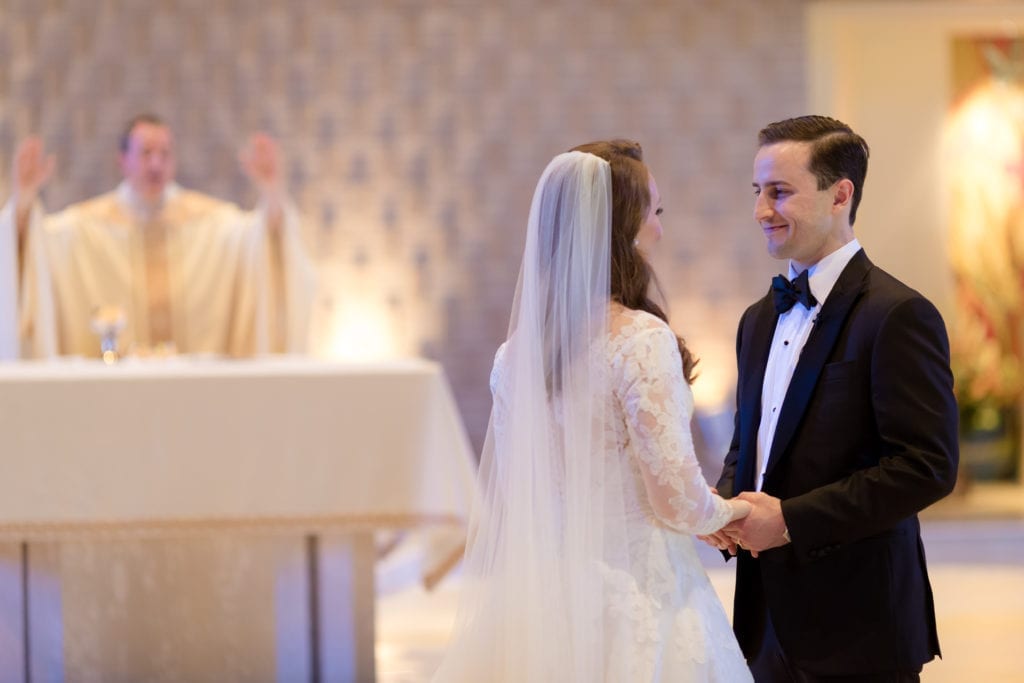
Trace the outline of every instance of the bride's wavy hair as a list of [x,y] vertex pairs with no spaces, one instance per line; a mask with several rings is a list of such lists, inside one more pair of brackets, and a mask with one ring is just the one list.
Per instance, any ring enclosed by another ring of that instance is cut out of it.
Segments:
[[[610,166],[612,182],[612,215],[610,257],[610,293],[612,299],[631,309],[646,311],[668,323],[668,317],[664,310],[650,295],[652,289],[663,302],[664,297],[652,268],[634,243],[650,207],[649,171],[643,160],[643,153],[639,142],[622,139],[585,143],[569,150],[589,153],[606,160]],[[692,384],[698,359],[691,353],[683,339],[676,335],[682,362],[684,377]]]

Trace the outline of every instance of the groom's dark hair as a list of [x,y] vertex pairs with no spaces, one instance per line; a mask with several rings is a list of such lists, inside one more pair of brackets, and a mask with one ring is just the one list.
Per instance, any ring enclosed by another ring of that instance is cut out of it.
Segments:
[[786,141],[812,142],[809,170],[817,177],[819,191],[826,189],[842,178],[850,179],[854,186],[849,223],[854,224],[866,176],[869,151],[866,141],[846,124],[833,118],[817,115],[808,115],[771,123],[759,132],[758,141],[760,147]]

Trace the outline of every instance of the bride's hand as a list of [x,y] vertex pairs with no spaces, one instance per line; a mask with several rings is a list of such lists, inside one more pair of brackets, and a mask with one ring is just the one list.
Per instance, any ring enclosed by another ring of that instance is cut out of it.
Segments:
[[752,510],[752,505],[747,501],[733,498],[726,501],[729,505],[731,510],[730,524],[749,515]]

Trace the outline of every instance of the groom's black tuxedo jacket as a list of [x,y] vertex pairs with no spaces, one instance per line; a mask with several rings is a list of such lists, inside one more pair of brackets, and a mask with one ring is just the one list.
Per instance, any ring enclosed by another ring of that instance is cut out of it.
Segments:
[[[850,261],[823,305],[798,362],[782,406],[762,490],[779,498],[793,543],[761,553],[757,560],[744,550],[739,552],[733,627],[748,659],[756,655],[763,631],[765,610],[769,611],[781,647],[794,665],[813,674],[834,675],[916,669],[939,653],[932,597],[916,513],[950,492],[955,482],[958,459],[958,413],[952,387],[947,335],[940,315],[928,300],[872,264],[861,249]],[[777,318],[770,294],[747,309],[740,322],[737,343],[739,377],[734,435],[718,488],[726,498],[753,489],[763,380]]]

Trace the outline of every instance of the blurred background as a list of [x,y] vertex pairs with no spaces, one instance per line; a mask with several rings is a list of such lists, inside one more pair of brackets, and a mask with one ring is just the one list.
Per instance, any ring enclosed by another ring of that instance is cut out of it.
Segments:
[[805,112],[808,87],[805,2],[781,0],[760,7],[745,0],[646,2],[535,2],[271,0],[5,0],[0,11],[0,194],[9,194],[10,160],[18,140],[37,132],[58,158],[58,173],[45,189],[44,201],[53,209],[109,189],[117,183],[116,142],[126,120],[139,111],[155,111],[176,131],[180,183],[248,205],[256,198],[237,165],[237,151],[254,130],[265,130],[280,139],[290,171],[290,191],[304,218],[307,239],[320,267],[321,283],[313,345],[319,355],[353,358],[423,355],[444,364],[474,445],[481,444],[490,407],[487,379],[494,351],[505,336],[534,184],[551,156],[582,142],[616,136],[640,140],[664,196],[666,235],[657,265],[675,325],[702,357],[701,403],[716,410],[727,402],[734,374],[732,345],[739,315],[779,269],[767,256],[751,215],[750,171],[756,131],[769,121]]

